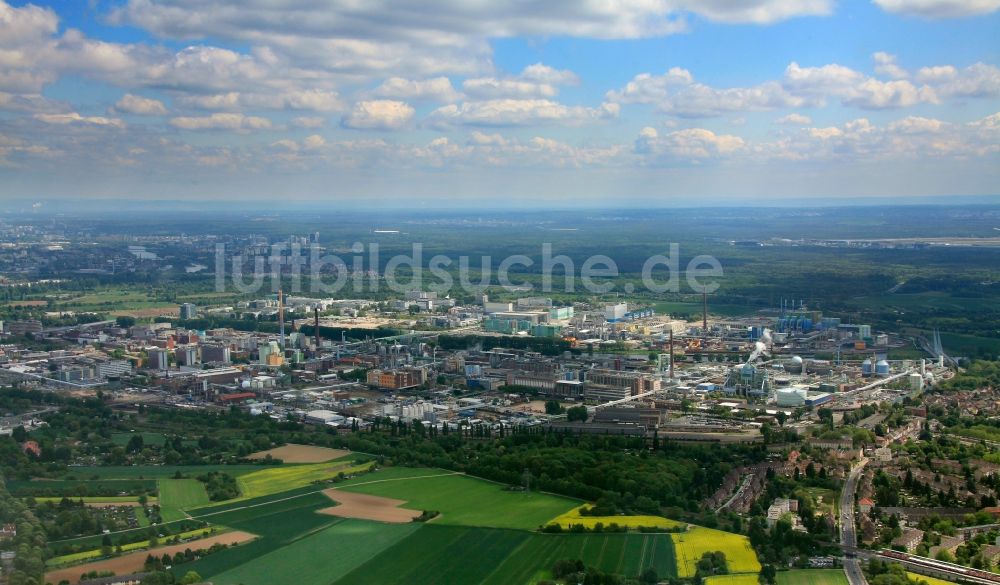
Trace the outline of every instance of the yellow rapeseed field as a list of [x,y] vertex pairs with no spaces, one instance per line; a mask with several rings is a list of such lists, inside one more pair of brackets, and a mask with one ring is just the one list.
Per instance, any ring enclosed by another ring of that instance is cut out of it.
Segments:
[[648,515],[597,516],[586,516],[579,513],[585,507],[581,506],[559,516],[548,523],[553,524],[558,524],[567,529],[576,524],[581,524],[589,529],[600,523],[606,527],[613,523],[631,529],[637,529],[641,527],[651,527],[667,529],[686,526],[684,523],[658,516]]
[[756,575],[760,572],[761,566],[748,538],[742,535],[696,526],[685,532],[672,534],[679,577],[686,578],[694,577],[697,569],[697,564],[705,552],[721,551],[725,554],[729,573],[752,573]]

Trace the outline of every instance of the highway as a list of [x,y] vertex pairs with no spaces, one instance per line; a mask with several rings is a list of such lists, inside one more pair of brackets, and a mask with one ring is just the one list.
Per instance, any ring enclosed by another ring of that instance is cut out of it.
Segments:
[[[854,549],[857,544],[855,518],[854,514],[855,506],[855,495],[860,475],[868,460],[864,459],[852,469],[846,481],[842,492],[840,506],[841,546]],[[848,553],[844,561],[844,570],[850,585],[869,585],[862,571],[858,560],[854,553]]]

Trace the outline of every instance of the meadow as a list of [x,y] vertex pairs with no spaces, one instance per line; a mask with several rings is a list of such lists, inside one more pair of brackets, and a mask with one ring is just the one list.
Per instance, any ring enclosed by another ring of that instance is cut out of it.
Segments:
[[686,527],[685,523],[659,516],[645,515],[610,516],[587,516],[580,513],[586,506],[581,506],[563,514],[549,521],[548,524],[558,524],[566,530],[574,525],[582,525],[591,530],[598,522],[606,527],[613,523],[629,529],[637,529],[643,527],[651,528],[674,529]]
[[498,565],[496,569],[483,583],[487,585],[504,585],[510,583],[529,583],[534,576],[550,570],[555,561],[562,559],[581,559],[587,564],[605,571],[632,576],[638,575],[649,568],[655,569],[660,577],[676,576],[676,567],[672,543],[668,534],[639,534],[606,533],[602,534],[534,534]]
[[339,489],[403,500],[408,502],[401,507],[414,510],[432,510],[440,512],[440,517],[434,520],[434,524],[442,524],[535,530],[553,518],[578,506],[581,502],[559,496],[535,492],[527,493],[505,489],[502,485],[463,475],[447,474],[438,476],[387,481],[372,481],[365,483],[345,486],[338,484]]
[[[274,575],[281,575],[284,581],[301,585],[329,585],[363,564],[387,548],[408,537],[422,526],[417,523],[390,525],[360,520],[344,520],[335,523],[288,545],[213,577],[211,581],[217,585],[269,585],[274,582]],[[325,559],[321,564],[314,561],[320,558]]]
[[195,479],[159,479],[158,484],[160,515],[164,522],[170,522],[188,517],[184,510],[208,504],[209,500],[203,483]]
[[725,552],[729,573],[748,573],[759,574],[761,567],[755,552],[745,536],[707,528],[695,526],[686,532],[670,534],[673,540],[678,569],[678,577],[693,577],[697,570],[697,563],[705,552],[720,551]]
[[777,585],[850,585],[842,569],[807,569],[801,570],[782,571],[777,573],[776,580]]

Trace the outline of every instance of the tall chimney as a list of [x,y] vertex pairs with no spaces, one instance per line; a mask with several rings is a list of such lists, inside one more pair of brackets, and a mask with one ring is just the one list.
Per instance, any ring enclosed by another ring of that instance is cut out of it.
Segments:
[[319,308],[317,305],[314,309],[314,328],[315,346],[318,353],[320,346],[320,333],[319,326],[320,328],[319,315]]

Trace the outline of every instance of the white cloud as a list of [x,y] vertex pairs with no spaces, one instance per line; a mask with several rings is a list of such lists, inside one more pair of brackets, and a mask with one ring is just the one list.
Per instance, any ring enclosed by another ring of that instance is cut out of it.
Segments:
[[162,116],[167,114],[167,110],[163,103],[158,100],[134,95],[132,94],[126,94],[115,104],[114,109],[116,112],[150,116]]
[[556,96],[559,92],[554,86],[544,83],[538,83],[514,79],[499,79],[491,77],[464,80],[462,88],[465,94],[474,99],[484,100],[502,98],[531,98],[535,97],[548,98]]
[[558,70],[539,62],[528,66],[523,69],[519,76],[521,79],[558,86],[559,85],[577,85],[580,80],[576,73],[569,70]]
[[934,19],[953,18],[965,17],[986,14],[997,11],[1000,7],[1000,0],[872,0],[883,9],[889,12]]
[[343,116],[342,125],[349,128],[362,129],[397,130],[408,124],[415,114],[414,108],[405,102],[394,100],[371,100],[357,102],[350,111]]
[[124,121],[117,118],[111,118],[96,116],[83,116],[75,112],[63,114],[34,114],[35,119],[48,124],[66,125],[71,124],[81,124],[112,127],[121,129],[125,127]]
[[170,120],[170,124],[177,128],[185,130],[224,130],[241,131],[270,129],[272,125],[270,119],[253,116],[247,116],[237,113],[216,113],[209,116],[199,117],[175,117]]
[[497,99],[474,102],[465,102],[460,105],[450,105],[439,108],[429,115],[425,123],[431,127],[440,128],[459,125],[486,126],[520,126],[553,124],[557,123],[572,125],[592,121],[617,117],[619,112],[618,104],[606,103],[597,108],[590,108],[579,106],[569,106],[546,99]]
[[889,77],[893,79],[904,79],[908,77],[908,72],[896,63],[896,56],[883,52],[877,52],[872,55],[875,62],[875,70],[877,74]]
[[463,91],[473,100],[483,100],[507,98],[521,99],[536,98],[552,98],[558,94],[558,85],[574,85],[579,83],[579,79],[573,71],[563,70],[557,70],[541,63],[536,63],[525,68],[516,76],[503,78],[491,77],[470,78],[463,82]]
[[645,127],[640,132],[634,146],[635,152],[642,155],[650,155],[654,157],[665,157],[681,159],[701,159],[730,156],[744,149],[746,144],[742,138],[734,135],[719,135],[709,130],[701,128],[693,128],[678,130],[661,136],[655,128]]
[[805,126],[811,124],[812,120],[810,117],[796,113],[792,113],[775,120],[775,124]]
[[300,128],[313,129],[322,127],[325,123],[325,118],[319,117],[296,117],[291,120],[291,124],[296,127]]
[[409,100],[425,100],[449,103],[462,97],[454,88],[448,78],[443,76],[423,80],[411,80],[400,77],[391,77],[387,79],[371,93],[376,97]]

